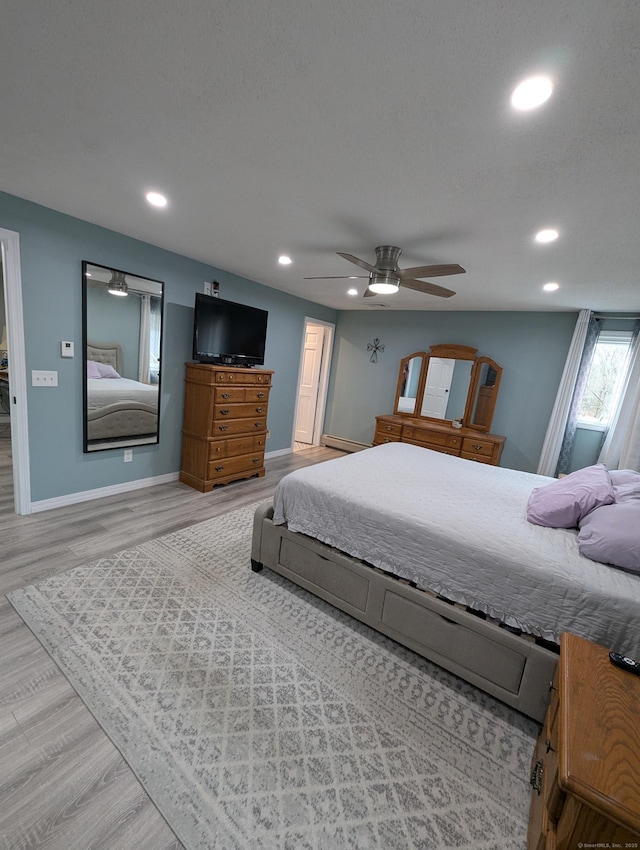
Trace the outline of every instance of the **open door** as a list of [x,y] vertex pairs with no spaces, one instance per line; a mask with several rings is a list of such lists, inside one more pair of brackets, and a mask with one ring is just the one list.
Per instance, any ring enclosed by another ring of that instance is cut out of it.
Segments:
[[301,448],[313,445],[319,445],[325,408],[333,333],[333,326],[310,319],[305,319],[305,324],[299,376],[294,435],[294,444]]

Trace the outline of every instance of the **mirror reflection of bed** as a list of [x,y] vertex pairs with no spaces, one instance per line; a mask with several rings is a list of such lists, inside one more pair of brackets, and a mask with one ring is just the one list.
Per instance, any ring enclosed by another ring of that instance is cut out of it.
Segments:
[[[157,443],[159,439],[159,413],[163,283],[87,263],[83,263],[84,329],[85,372],[84,377],[84,451],[89,452],[122,447]],[[124,286],[127,295],[117,293]]]

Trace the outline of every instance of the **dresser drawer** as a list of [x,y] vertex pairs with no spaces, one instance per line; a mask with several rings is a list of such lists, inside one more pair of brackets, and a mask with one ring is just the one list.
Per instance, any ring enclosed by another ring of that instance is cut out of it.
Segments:
[[219,437],[262,432],[266,432],[266,417],[260,417],[256,416],[255,418],[237,419],[216,421],[212,422],[211,437]]
[[222,387],[214,387],[214,400],[215,404],[233,403],[243,402],[247,400],[245,396],[246,389],[242,387],[236,387],[224,386]]
[[486,464],[493,464],[493,458],[489,456],[480,455],[469,452],[461,452],[460,457],[469,460]]
[[398,439],[402,436],[402,423],[394,423],[381,421],[376,424],[376,438],[387,436],[394,437]]
[[214,405],[214,427],[219,420],[226,419],[234,419],[258,416],[265,416],[267,411],[267,402],[255,402],[238,404],[224,403]]
[[463,457],[465,453],[477,456],[481,456],[490,458],[494,455],[495,444],[493,441],[472,437],[464,437],[462,444]]
[[271,379],[271,375],[260,372],[250,373],[243,369],[242,371],[236,372],[232,370],[226,371],[219,371],[215,373],[215,380],[216,384],[232,384],[255,385],[259,384],[264,385],[270,385]]
[[403,433],[403,437],[407,442],[411,442],[417,445],[422,445],[426,447],[454,449],[454,454],[458,453],[461,443],[461,438],[458,436],[440,433],[436,431],[409,426],[404,428]]
[[264,464],[264,456],[262,452],[258,452],[250,454],[231,458],[213,460],[209,462],[207,476],[209,480],[213,480],[235,474],[252,470],[260,470]]
[[385,443],[398,442],[402,441],[400,435],[389,434],[376,429],[374,436],[373,445],[379,445]]
[[211,441],[209,444],[208,460],[213,460],[234,457],[255,452],[260,452],[264,450],[266,440],[264,434],[260,435],[249,435],[242,437]]

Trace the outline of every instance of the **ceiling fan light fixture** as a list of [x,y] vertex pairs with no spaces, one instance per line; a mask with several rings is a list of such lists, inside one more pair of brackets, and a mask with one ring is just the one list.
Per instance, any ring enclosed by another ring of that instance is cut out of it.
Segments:
[[112,271],[112,276],[108,286],[108,290],[109,294],[117,296],[128,296],[128,286],[125,280],[124,273],[115,271]]
[[377,294],[387,295],[396,293],[399,288],[399,283],[398,279],[387,275],[372,275],[370,279],[369,290]]

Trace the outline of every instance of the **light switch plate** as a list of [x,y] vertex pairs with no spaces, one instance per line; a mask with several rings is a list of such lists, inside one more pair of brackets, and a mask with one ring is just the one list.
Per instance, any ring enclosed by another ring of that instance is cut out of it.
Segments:
[[58,387],[58,371],[50,371],[32,370],[32,386],[39,387]]
[[74,341],[61,341],[61,357],[74,358]]

